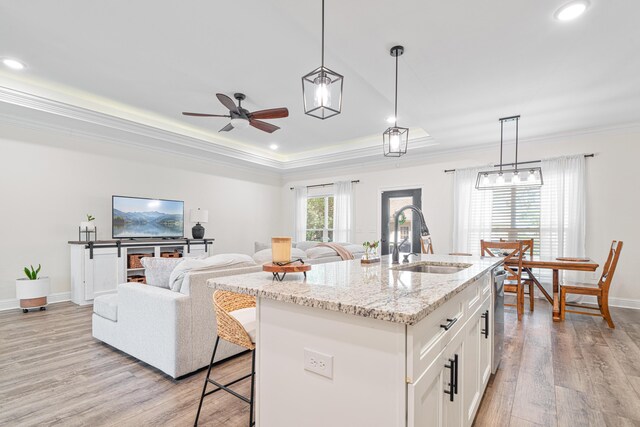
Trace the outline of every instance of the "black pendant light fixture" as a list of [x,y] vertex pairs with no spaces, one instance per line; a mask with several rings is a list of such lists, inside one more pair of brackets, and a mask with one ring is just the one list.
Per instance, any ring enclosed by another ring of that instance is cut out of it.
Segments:
[[324,66],[324,0],[322,0],[322,37],[321,60],[321,66],[302,77],[303,98],[305,114],[324,120],[341,113],[342,103],[343,76],[331,70]]
[[[518,161],[519,115],[515,116],[505,117],[499,119],[501,128],[500,153],[500,164],[494,166],[500,168],[497,170],[479,172],[476,183],[476,189],[482,190],[509,187],[520,187],[539,186],[543,185],[542,171],[540,167],[532,167],[520,169]],[[515,162],[510,164],[503,164],[503,145],[504,123],[510,121],[515,121]],[[502,166],[513,166],[513,169],[504,170]],[[534,163],[532,162],[523,162],[519,164],[528,163]]]
[[390,51],[390,55],[395,58],[395,98],[394,121],[394,126],[388,128],[383,134],[383,145],[384,155],[387,157],[399,157],[406,154],[407,150],[409,129],[397,126],[397,115],[398,79],[398,57],[404,53],[404,46],[393,46]]

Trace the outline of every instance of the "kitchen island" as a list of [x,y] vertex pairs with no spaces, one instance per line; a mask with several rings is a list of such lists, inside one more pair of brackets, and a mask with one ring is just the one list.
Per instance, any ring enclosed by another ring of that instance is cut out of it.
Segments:
[[495,258],[414,255],[408,264],[391,265],[388,257],[382,257],[382,263],[361,265],[359,260],[314,265],[305,280],[302,275],[289,274],[283,282],[273,281],[271,273],[258,273],[210,279],[209,287],[257,296],[257,351],[256,372],[257,425],[264,427],[309,426],[471,426],[491,373],[493,340],[491,271],[502,263],[501,259]]

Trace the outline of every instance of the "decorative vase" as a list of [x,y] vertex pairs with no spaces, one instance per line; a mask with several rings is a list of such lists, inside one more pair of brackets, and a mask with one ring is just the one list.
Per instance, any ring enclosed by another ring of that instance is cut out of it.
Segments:
[[16,298],[20,300],[20,306],[23,310],[23,312],[27,312],[29,308],[40,307],[42,311],[47,304],[47,297],[50,292],[50,281],[49,277],[43,277],[35,280],[31,280],[27,278],[21,278],[16,280]]
[[285,262],[291,262],[291,245],[292,239],[289,237],[272,237],[272,263]]
[[80,224],[81,231],[94,231],[95,229],[95,225],[93,221],[82,221]]

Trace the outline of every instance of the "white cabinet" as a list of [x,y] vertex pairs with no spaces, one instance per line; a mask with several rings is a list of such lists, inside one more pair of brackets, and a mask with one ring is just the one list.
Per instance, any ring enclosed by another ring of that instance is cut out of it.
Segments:
[[[408,427],[439,426],[471,426],[476,414],[491,373],[491,361],[492,331],[487,329],[491,323],[490,314],[490,291],[487,287],[488,278],[483,277],[464,291],[421,322],[408,328],[407,363],[408,378],[407,393]],[[457,320],[455,327],[445,330],[446,321],[449,313],[454,313]],[[439,332],[434,329],[432,323],[440,328]]]
[[207,256],[211,239],[205,244],[201,241],[185,245],[183,240],[172,243],[167,241],[143,243],[124,243],[118,248],[115,241],[95,242],[93,248],[89,248],[87,242],[70,242],[71,296],[74,303],[81,305],[91,304],[94,298],[103,294],[115,292],[119,283],[126,283],[131,275],[144,275],[144,270],[139,268],[128,268],[128,255],[136,253],[149,253],[158,258],[164,251],[171,252],[177,250],[185,257],[194,257]]

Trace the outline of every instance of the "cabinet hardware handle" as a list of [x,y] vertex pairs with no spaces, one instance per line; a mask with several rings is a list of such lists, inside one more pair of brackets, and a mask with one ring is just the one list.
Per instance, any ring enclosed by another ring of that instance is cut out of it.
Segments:
[[485,339],[488,339],[489,337],[489,310],[486,310],[482,315],[481,317],[485,320],[485,328],[481,330],[481,333],[484,334]]
[[449,318],[445,319],[449,322],[445,325],[441,324],[440,327],[441,327],[446,331],[447,331],[456,323],[458,319],[455,317],[452,319]]
[[455,394],[458,394],[458,381],[459,361],[458,354],[455,354],[453,363],[454,367],[454,373],[455,371],[454,378],[453,389]]
[[444,393],[449,395],[449,399],[452,403],[454,401],[455,385],[454,386],[455,380],[455,371],[454,373],[455,365],[455,359],[448,359],[449,363],[445,364],[445,368],[450,369],[449,390],[444,390]]

